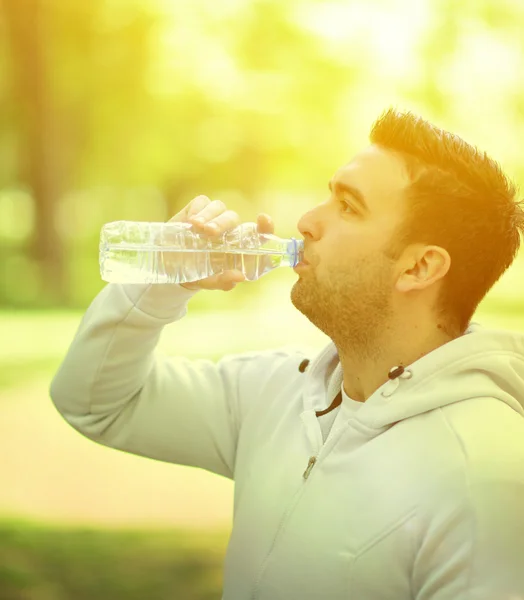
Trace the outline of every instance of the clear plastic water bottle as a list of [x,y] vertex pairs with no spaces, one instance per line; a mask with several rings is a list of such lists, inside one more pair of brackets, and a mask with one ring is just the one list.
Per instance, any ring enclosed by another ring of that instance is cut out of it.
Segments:
[[256,223],[244,223],[230,231],[218,236],[195,232],[192,223],[176,222],[151,222],[115,221],[104,225],[101,230],[99,260],[101,277],[104,281],[119,283],[142,283],[165,284],[194,282],[228,270],[240,270],[249,281],[253,281],[276,268],[286,266],[295,267],[303,258],[303,240],[283,239],[271,234],[258,233]]

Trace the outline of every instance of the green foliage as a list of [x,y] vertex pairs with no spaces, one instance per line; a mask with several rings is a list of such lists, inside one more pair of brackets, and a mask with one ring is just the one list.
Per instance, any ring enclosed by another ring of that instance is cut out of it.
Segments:
[[144,531],[134,530],[112,531],[87,528],[57,528],[29,523],[0,521],[0,600],[144,600],[166,600],[170,598],[182,598],[186,600],[220,600],[222,588],[222,565],[228,538],[228,532],[204,533],[189,531]]
[[[370,124],[390,104],[414,111],[459,134],[499,159],[512,177],[523,179],[520,144],[524,128],[524,90],[515,74],[522,70],[524,11],[520,3],[485,0],[457,4],[448,0],[428,0],[414,5],[409,1],[359,0],[351,3],[316,0],[194,0],[187,2],[93,0],[82,3],[57,0],[0,3],[0,189],[0,267],[7,285],[0,284],[0,306],[84,308],[102,286],[98,269],[98,235],[103,223],[115,220],[165,221],[200,193],[222,200],[244,220],[254,221],[259,211],[273,215],[278,236],[297,235],[296,222],[305,211],[325,199],[327,179],[366,143]],[[34,18],[26,20],[29,5]]]

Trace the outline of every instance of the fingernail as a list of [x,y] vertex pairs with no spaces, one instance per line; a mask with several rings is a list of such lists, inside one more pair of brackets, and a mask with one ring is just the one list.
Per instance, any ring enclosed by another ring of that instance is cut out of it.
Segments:
[[210,223],[209,225],[208,223],[208,227],[214,230],[218,230],[218,225],[214,223]]

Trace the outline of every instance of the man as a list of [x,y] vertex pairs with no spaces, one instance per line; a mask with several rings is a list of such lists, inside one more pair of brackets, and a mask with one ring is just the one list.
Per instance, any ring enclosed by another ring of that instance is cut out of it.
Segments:
[[[411,114],[388,110],[373,124],[369,146],[332,175],[329,197],[299,220],[307,264],[296,268],[298,278],[291,291],[292,304],[333,340],[310,364],[303,352],[287,348],[228,356],[219,361],[174,359],[154,353],[163,327],[186,316],[189,299],[201,289],[231,290],[244,276],[236,270],[188,284],[149,286],[108,284],[92,303],[51,386],[51,397],[64,418],[85,436],[107,446],[159,460],[203,468],[235,480],[234,524],[225,561],[224,599],[488,600],[524,598],[524,334],[486,330],[470,321],[480,301],[515,259],[524,225],[522,206],[515,201],[516,190],[495,162],[460,139]],[[239,225],[239,216],[220,203],[200,195],[172,219],[192,222],[204,232],[215,222],[218,235]],[[258,216],[259,231],[273,232],[271,218]]]

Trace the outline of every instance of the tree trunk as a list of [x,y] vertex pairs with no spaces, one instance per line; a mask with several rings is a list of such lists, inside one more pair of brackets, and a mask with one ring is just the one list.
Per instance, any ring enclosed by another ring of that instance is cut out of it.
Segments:
[[51,40],[46,25],[47,11],[52,10],[53,2],[41,0],[3,0],[1,6],[4,10],[9,42],[15,100],[20,108],[20,179],[30,190],[34,202],[35,214],[35,228],[28,246],[28,255],[37,263],[40,279],[38,305],[52,305],[67,303],[67,288],[65,280],[62,244],[54,225],[55,207],[63,188],[58,166],[60,140],[57,135],[52,86],[49,75],[49,62],[46,51]]

